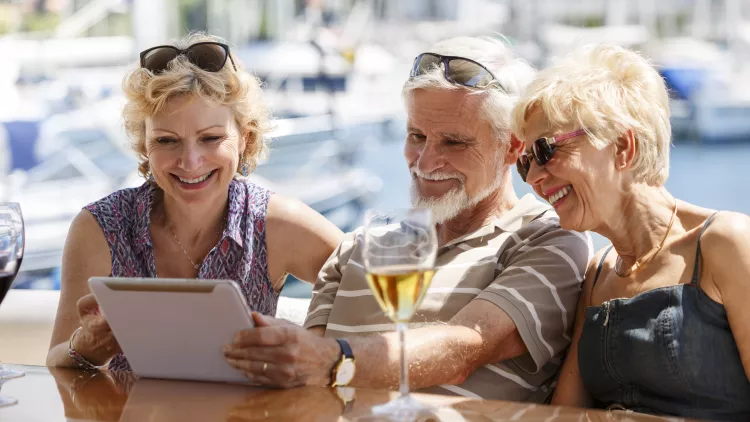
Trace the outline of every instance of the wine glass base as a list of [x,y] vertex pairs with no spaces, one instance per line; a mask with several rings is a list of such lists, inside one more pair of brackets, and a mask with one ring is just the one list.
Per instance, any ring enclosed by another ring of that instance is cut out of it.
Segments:
[[6,367],[0,364],[0,384],[8,380],[19,378],[24,376],[25,374],[24,372],[13,370]]
[[437,409],[423,404],[416,400],[410,395],[405,395],[381,405],[373,406],[372,410],[372,414],[378,420],[401,421],[417,421],[430,420],[430,417],[436,416]]
[[3,396],[0,395],[0,408],[7,407],[15,405],[18,401],[15,399],[11,397]]

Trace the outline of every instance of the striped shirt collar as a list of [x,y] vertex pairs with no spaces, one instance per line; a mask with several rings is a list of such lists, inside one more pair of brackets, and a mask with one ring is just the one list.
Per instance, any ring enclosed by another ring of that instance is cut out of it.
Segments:
[[455,239],[441,246],[441,248],[446,248],[470,241],[471,240],[492,234],[497,230],[508,232],[514,232],[520,229],[524,224],[543,213],[553,209],[550,205],[540,201],[531,193],[525,195],[517,202],[513,208],[494,218],[487,224],[473,232]]

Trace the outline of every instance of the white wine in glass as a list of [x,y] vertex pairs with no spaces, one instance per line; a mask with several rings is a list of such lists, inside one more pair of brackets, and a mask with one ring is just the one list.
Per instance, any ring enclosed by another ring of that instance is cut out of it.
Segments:
[[431,408],[416,401],[409,394],[408,367],[405,344],[407,324],[419,307],[429,288],[435,269],[435,262],[437,251],[437,237],[430,209],[407,209],[388,211],[370,210],[365,213],[363,254],[368,283],[384,313],[395,323],[399,333],[400,347],[400,397],[388,403],[373,408],[373,414],[387,416],[394,419],[411,419],[423,414],[433,412]]
[[410,267],[397,266],[378,268],[376,273],[368,272],[367,277],[368,282],[379,304],[389,318],[396,323],[407,323],[421,303],[434,275],[434,270],[427,270]]

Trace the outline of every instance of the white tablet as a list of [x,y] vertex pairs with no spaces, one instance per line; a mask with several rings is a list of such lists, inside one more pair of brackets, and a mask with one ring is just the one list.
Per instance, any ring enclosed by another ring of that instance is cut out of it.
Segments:
[[135,374],[141,377],[156,378],[244,383],[248,381],[245,375],[228,364],[223,354],[223,347],[232,341],[237,332],[253,327],[247,304],[236,283],[230,280],[201,280],[93,277],[89,281],[89,286]]

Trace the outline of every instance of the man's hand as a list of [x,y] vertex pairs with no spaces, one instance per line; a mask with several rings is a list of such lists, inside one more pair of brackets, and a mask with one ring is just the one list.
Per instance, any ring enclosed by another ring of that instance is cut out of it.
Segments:
[[241,331],[236,335],[233,343],[225,346],[224,353],[230,365],[246,374],[249,380],[256,384],[286,388],[304,385],[326,385],[330,383],[331,372],[340,354],[340,348],[335,340],[320,337],[289,322],[253,312],[252,317],[255,324],[254,328]]

